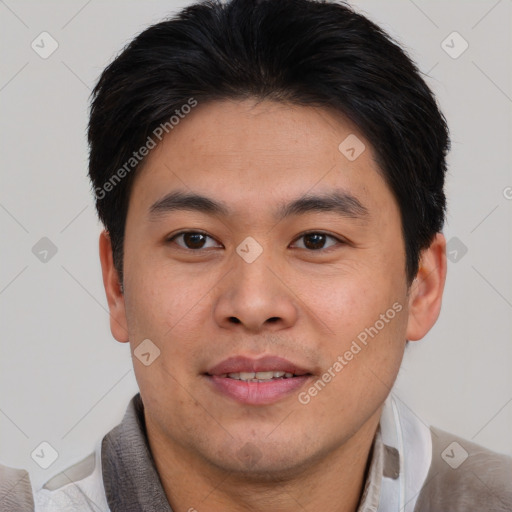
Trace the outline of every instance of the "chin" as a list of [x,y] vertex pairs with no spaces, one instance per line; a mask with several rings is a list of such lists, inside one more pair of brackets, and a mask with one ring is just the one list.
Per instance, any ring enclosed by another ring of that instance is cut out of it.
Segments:
[[234,476],[255,483],[285,482],[295,480],[305,469],[304,462],[299,460],[291,460],[288,458],[270,460],[261,460],[257,462],[251,463],[244,462],[231,458],[217,461],[216,466],[223,471],[231,473]]
[[313,464],[316,458],[321,458],[320,453],[314,453],[312,445],[306,453],[304,447],[309,445],[307,439],[298,440],[289,435],[286,440],[276,439],[271,443],[264,439],[245,439],[231,440],[229,446],[225,446],[209,456],[210,463],[224,472],[232,473],[246,480],[250,480],[256,483],[274,482],[291,480],[303,473]]

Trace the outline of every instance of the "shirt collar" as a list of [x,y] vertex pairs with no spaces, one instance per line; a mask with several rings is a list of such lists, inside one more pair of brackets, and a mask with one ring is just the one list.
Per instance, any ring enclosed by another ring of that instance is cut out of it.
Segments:
[[357,512],[373,512],[378,510],[381,484],[384,468],[385,452],[379,425],[374,439],[371,451],[371,455],[370,465]]
[[149,448],[145,426],[143,403],[139,393],[132,399],[120,424],[111,431],[103,438],[101,448],[102,474],[106,497],[111,512],[136,512],[145,511],[172,512],[164,491]]
[[[111,512],[134,512],[145,511],[172,512],[156,469],[155,463],[150,451],[146,432],[142,399],[139,393],[132,398],[121,423],[107,434],[103,439],[101,448],[102,474],[106,497]],[[370,512],[377,511],[383,474],[391,478],[400,470],[395,465],[399,462],[392,450],[383,443],[379,425],[372,446],[370,464],[361,499],[357,512]]]

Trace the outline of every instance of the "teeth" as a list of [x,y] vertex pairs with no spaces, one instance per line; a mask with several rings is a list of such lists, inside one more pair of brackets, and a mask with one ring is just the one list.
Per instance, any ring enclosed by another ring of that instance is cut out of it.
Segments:
[[289,378],[294,377],[292,373],[280,371],[266,371],[264,372],[249,372],[229,373],[227,377],[237,380],[250,381],[254,382],[271,380],[275,378]]
[[273,372],[271,371],[267,371],[269,372],[257,372],[254,374],[256,379],[261,380],[269,380],[273,378],[274,376]]

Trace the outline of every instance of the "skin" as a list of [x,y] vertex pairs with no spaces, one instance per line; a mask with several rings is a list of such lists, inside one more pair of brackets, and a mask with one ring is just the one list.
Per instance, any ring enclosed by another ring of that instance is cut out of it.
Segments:
[[[324,109],[249,100],[199,104],[149,155],[133,184],[126,223],[123,294],[112,260],[110,240],[104,231],[100,237],[100,255],[114,338],[130,344],[132,352],[146,338],[160,348],[160,356],[148,367],[133,357],[134,367],[144,405],[149,444],[168,499],[174,511],[273,511],[319,510],[345,512],[357,510],[370,451],[384,401],[397,376],[407,340],[422,339],[438,318],[446,274],[445,238],[438,233],[429,248],[422,252],[418,276],[408,288],[405,271],[405,249],[398,206],[375,161],[371,146],[357,128],[340,116]],[[282,356],[309,370],[314,376],[300,391],[306,391],[349,347],[358,334],[378,320],[396,302],[403,308],[308,404],[299,403],[297,391],[271,405],[244,405],[218,393],[202,374],[229,356],[242,355],[254,358],[269,354]],[[311,212],[275,221],[275,207],[308,194],[324,194],[336,189],[351,193],[369,210],[366,218],[348,218],[333,212]],[[153,203],[175,190],[198,193],[223,202],[233,211],[227,217],[186,210],[167,212],[151,220],[148,211]],[[204,249],[186,249],[183,237],[170,242],[168,237],[182,230],[202,230],[209,235]],[[349,161],[337,148],[349,134],[355,134],[367,147],[355,161]],[[254,263],[245,263],[235,249],[249,235],[264,249]],[[303,232],[327,232],[325,248],[307,249]],[[245,460],[239,453],[248,442],[253,457]]]

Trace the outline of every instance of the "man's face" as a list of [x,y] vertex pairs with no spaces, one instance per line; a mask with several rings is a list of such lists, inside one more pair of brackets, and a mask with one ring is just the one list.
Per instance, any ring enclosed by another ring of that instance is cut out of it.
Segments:
[[[405,251],[398,205],[379,171],[370,144],[351,124],[323,109],[246,100],[199,104],[151,153],[132,187],[124,246],[124,289],[125,315],[132,352],[147,338],[160,350],[160,356],[147,366],[134,356],[133,362],[145,409],[149,432],[156,438],[221,469],[274,475],[292,474],[340,448],[358,432],[375,427],[382,404],[398,372],[405,345],[408,314]],[[196,200],[186,208],[163,198],[175,192],[203,196],[224,207],[217,211]],[[311,197],[324,199],[335,193],[340,197],[323,207]],[[260,370],[266,374],[240,375]]]

